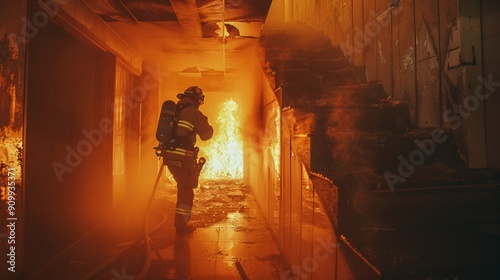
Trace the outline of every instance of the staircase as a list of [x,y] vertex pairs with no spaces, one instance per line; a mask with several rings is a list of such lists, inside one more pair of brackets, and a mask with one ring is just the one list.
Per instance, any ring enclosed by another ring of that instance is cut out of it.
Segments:
[[[442,224],[454,219],[461,221],[456,215],[471,215],[459,207],[474,205],[482,200],[494,205],[499,194],[494,191],[492,197],[482,193],[473,198],[464,193],[454,197],[434,195],[433,202],[440,201],[440,208],[429,210],[429,206],[418,191],[416,196],[397,196],[401,193],[424,188],[439,191],[443,186],[488,183],[489,177],[498,182],[499,175],[469,170],[458,154],[453,131],[440,130],[441,140],[432,148],[430,142],[437,129],[417,129],[411,126],[407,102],[391,99],[384,91],[382,83],[367,81],[364,68],[349,65],[339,47],[334,46],[321,34],[304,25],[298,23],[266,25],[260,37],[261,62],[271,87],[279,93],[284,116],[293,135],[300,136],[292,141],[295,154],[299,156],[309,172],[318,173],[332,180],[338,188],[338,201],[328,201],[336,198],[335,190],[319,190],[326,209],[332,209],[330,218],[334,224],[338,223],[339,233],[347,237],[353,246],[359,249],[366,258],[388,275],[404,278],[415,271],[404,271],[403,265],[409,264],[416,270],[436,266],[448,269],[448,264],[434,256],[428,256],[434,251],[416,253],[426,237],[425,227],[420,222]],[[415,228],[423,231],[422,236],[410,241]],[[387,239],[386,231],[390,233],[397,232],[391,239]],[[407,246],[413,246],[410,251],[397,251]],[[338,222],[336,218],[336,206],[330,206],[338,203]],[[428,144],[421,149],[415,142]],[[443,255],[460,253],[444,251]],[[378,231],[366,233],[366,228]],[[465,259],[466,264],[475,260]],[[305,134],[309,140],[303,141]],[[397,226],[406,225],[404,229]]]
[[[445,131],[446,142],[438,144],[432,154],[425,154],[424,162],[420,163],[418,156],[414,159],[408,158],[412,152],[419,149],[415,142],[431,138],[433,129],[414,129],[411,125],[407,103],[403,100],[392,100],[384,91],[383,85],[378,82],[367,82],[364,67],[351,66],[346,61],[340,48],[331,45],[328,39],[304,25],[295,24],[267,25],[259,39],[263,54],[262,64],[272,87],[281,89],[282,108],[294,110],[286,115],[290,117],[292,132],[297,135],[309,135],[312,141],[310,156],[304,156],[304,162],[310,171],[322,174],[337,182],[340,188],[393,191],[413,185],[421,185],[423,178],[416,170],[440,162],[443,167],[456,168],[464,163],[458,158],[453,134]],[[406,161],[418,163],[410,177],[400,174],[398,168],[401,162],[401,157]],[[403,178],[404,182],[397,181],[394,186],[389,186],[384,175],[386,171]]]

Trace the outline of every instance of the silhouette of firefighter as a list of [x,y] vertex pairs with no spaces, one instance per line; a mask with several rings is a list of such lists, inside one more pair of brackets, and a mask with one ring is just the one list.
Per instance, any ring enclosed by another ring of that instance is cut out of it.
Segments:
[[172,123],[172,133],[168,142],[160,142],[161,154],[163,157],[163,163],[165,164],[177,183],[177,200],[174,224],[177,234],[184,234],[193,232],[196,228],[188,223],[191,218],[191,210],[193,206],[194,193],[193,191],[198,185],[198,181],[205,159],[201,158],[197,161],[199,148],[195,146],[197,134],[204,141],[211,139],[214,131],[207,118],[199,109],[205,99],[202,89],[196,86],[191,86],[182,93],[177,94],[178,101],[175,107],[175,119]]

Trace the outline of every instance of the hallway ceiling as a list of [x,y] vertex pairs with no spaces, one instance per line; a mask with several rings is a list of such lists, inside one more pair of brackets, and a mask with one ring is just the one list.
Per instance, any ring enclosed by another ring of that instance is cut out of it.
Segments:
[[[254,55],[261,29],[265,21],[272,0],[249,1],[245,0],[84,0],[88,7],[105,21],[141,55],[146,62],[154,66],[160,64],[162,70],[195,76],[218,75],[235,72],[238,68],[245,67],[247,57]],[[225,25],[225,36],[221,36],[223,27]]]

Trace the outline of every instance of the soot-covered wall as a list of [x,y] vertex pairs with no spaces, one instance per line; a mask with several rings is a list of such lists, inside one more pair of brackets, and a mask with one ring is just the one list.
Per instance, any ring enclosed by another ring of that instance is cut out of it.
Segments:
[[[380,81],[383,85],[386,95],[394,99],[401,99],[408,103],[410,121],[414,128],[427,128],[442,127],[453,131],[457,137],[459,152],[471,168],[498,168],[498,144],[499,136],[496,131],[499,107],[495,87],[483,87],[482,79],[497,82],[500,78],[495,66],[499,56],[494,50],[498,39],[498,32],[494,26],[498,26],[498,3],[493,0],[468,1],[464,0],[359,0],[342,0],[309,2],[289,0],[275,0],[272,4],[268,20],[304,23],[323,33],[333,45],[341,48],[347,61],[352,65],[365,68],[367,81]],[[488,96],[484,102],[477,97],[476,88],[480,95]],[[463,113],[455,112],[458,107],[466,108]],[[472,98],[474,102],[467,103]]]

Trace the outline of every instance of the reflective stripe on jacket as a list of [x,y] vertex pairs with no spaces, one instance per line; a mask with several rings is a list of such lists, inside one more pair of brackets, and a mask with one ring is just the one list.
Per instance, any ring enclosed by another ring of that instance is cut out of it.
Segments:
[[[166,160],[190,161],[197,158],[197,151],[193,150],[193,148],[196,142],[196,134],[201,135],[209,135],[211,137],[213,133],[213,127],[209,124],[208,119],[203,113],[196,108],[194,102],[189,98],[182,98],[177,104],[177,106],[184,106],[179,112],[175,141],[173,147],[166,148],[164,156]],[[203,138],[199,137],[203,140],[208,140]]]
[[194,145],[196,142],[196,135],[199,135],[201,140],[207,140],[212,137],[213,131],[213,127],[209,124],[208,119],[200,110],[196,108],[194,102],[189,98],[184,98],[179,100],[177,104],[179,106],[186,106],[179,112],[179,118],[177,126],[177,135],[183,137],[189,135],[189,138]]
[[[165,152],[165,156],[169,159],[174,159],[172,158],[178,159],[180,160],[185,158],[186,157],[188,158],[192,158],[196,157],[195,151],[191,150],[187,150],[182,148],[176,148],[172,150],[170,149],[166,149]],[[181,158],[175,157],[175,155],[185,157]]]
[[186,120],[179,120],[177,125],[178,129],[180,128],[184,128],[188,130],[190,132],[194,130],[195,126],[190,122]]

